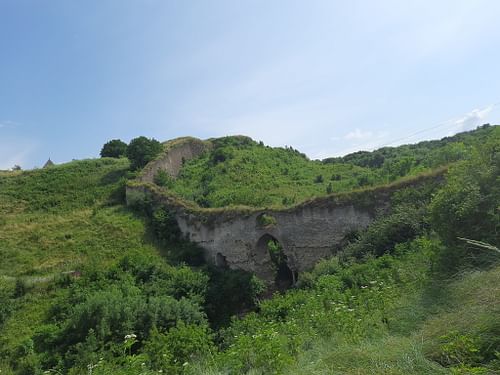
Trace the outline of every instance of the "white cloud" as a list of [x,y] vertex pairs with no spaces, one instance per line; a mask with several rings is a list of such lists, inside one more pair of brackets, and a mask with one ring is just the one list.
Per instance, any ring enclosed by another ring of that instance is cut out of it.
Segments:
[[5,120],[1,121],[0,119],[0,128],[15,127],[19,125],[19,124],[14,121],[9,120]]
[[494,105],[489,106],[481,109],[475,109],[470,112],[466,114],[462,117],[455,121],[455,124],[458,130],[469,130],[481,125],[487,116],[493,109]]
[[373,132],[369,131],[364,131],[358,128],[354,129],[356,130],[350,132],[346,134],[343,138],[347,140],[360,140],[367,139],[373,136]]

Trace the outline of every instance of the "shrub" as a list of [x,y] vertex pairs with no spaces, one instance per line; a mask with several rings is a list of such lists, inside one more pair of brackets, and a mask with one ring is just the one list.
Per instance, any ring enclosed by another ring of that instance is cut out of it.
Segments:
[[257,218],[257,224],[261,227],[269,227],[273,226],[277,224],[277,221],[275,217],[271,215],[265,213],[260,215]]
[[155,176],[154,179],[155,184],[159,186],[167,188],[171,188],[173,185],[174,181],[172,177],[165,171],[163,170],[159,170]]
[[212,341],[211,333],[207,326],[201,325],[184,324],[182,321],[166,333],[161,333],[155,328],[151,331],[150,338],[146,344],[144,350],[147,354],[150,360],[151,366],[154,370],[161,371],[170,374],[180,374],[184,373],[184,369],[193,361],[200,357],[210,355],[216,351]]
[[211,161],[213,165],[224,162],[227,160],[231,159],[234,155],[234,151],[232,147],[226,147],[228,146],[224,147],[216,148],[213,152],[211,156]]
[[100,156],[103,157],[110,157],[117,158],[122,157],[126,155],[127,148],[127,144],[122,141],[119,139],[114,139],[104,144],[100,152]]
[[219,268],[211,267],[208,270],[210,279],[205,306],[209,319],[214,326],[223,326],[229,323],[231,317],[239,312],[254,308],[260,296],[266,288],[264,283],[259,279],[248,272],[240,270],[223,270]]
[[430,219],[432,226],[447,246],[447,250],[442,255],[441,267],[443,272],[455,272],[458,268],[474,266],[483,266],[497,261],[497,257],[493,252],[470,247],[466,244],[459,242],[458,237],[487,242],[495,245],[499,243],[500,223],[500,209],[498,204],[500,197],[500,136],[487,142],[478,150],[474,151],[472,158],[463,162],[451,169],[448,175],[446,184],[433,198],[430,205]]
[[349,255],[359,258],[369,254],[379,256],[388,253],[392,253],[396,244],[408,241],[416,237],[423,232],[426,227],[423,209],[418,209],[410,205],[403,205],[395,208],[393,213],[387,216],[380,218],[370,225],[366,231],[361,233],[360,237],[346,247],[345,252]]
[[449,244],[456,244],[456,237],[464,237],[496,244],[500,230],[500,210],[498,206],[500,199],[500,183],[499,179],[500,171],[500,139],[493,140],[482,146],[480,150],[475,152],[472,159],[464,162],[452,169],[447,177],[447,182],[444,188],[436,194],[431,203],[431,216],[432,224],[443,240]]
[[181,237],[181,232],[174,214],[165,208],[158,208],[153,212],[152,219],[152,227],[155,234],[158,239],[167,243],[172,242],[178,241]]
[[322,183],[324,180],[322,175],[317,175],[314,180],[315,183]]
[[143,167],[149,162],[153,160],[163,149],[163,147],[161,143],[153,138],[149,139],[143,136],[132,139],[126,151],[126,155],[131,162],[131,169],[138,169]]

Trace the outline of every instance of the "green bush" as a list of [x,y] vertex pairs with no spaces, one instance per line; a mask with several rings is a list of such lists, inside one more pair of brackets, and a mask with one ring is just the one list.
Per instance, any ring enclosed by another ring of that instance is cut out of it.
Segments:
[[159,186],[167,188],[171,188],[173,186],[174,182],[173,178],[165,171],[163,170],[159,170],[156,174],[154,178],[154,182]]
[[131,167],[133,170],[137,169],[142,168],[149,162],[153,160],[163,149],[163,147],[161,143],[153,138],[149,139],[143,136],[136,138],[132,139],[128,146],[126,151],[126,155],[131,163]]
[[259,226],[264,227],[269,227],[273,226],[277,224],[277,221],[275,217],[271,215],[265,213],[260,215],[257,218],[257,222]]
[[103,157],[108,157],[117,158],[122,157],[126,155],[127,148],[127,144],[122,141],[118,139],[114,139],[104,144],[100,152],[100,156]]
[[457,244],[457,237],[464,237],[498,244],[500,229],[500,209],[498,204],[500,196],[500,131],[497,130],[498,136],[490,140],[474,153],[472,158],[453,168],[447,176],[447,182],[444,188],[436,194],[431,204],[431,216],[433,227],[448,244]]
[[216,327],[225,326],[230,322],[231,318],[239,312],[254,309],[261,294],[265,291],[266,287],[263,282],[248,272],[240,270],[225,270],[214,267],[209,267],[208,272],[210,279],[208,286],[205,308],[210,321]]
[[152,369],[170,374],[183,374],[185,369],[194,361],[201,357],[210,356],[217,351],[212,341],[211,333],[208,327],[201,325],[184,324],[180,322],[166,333],[161,333],[155,327],[151,333],[149,340],[145,343],[144,351],[148,356]]
[[175,242],[181,240],[181,232],[174,214],[165,208],[162,207],[154,210],[151,220],[152,227],[155,234],[158,239],[167,243],[170,242]]
[[396,244],[408,241],[423,233],[426,227],[425,216],[425,210],[421,208],[417,208],[412,205],[402,205],[396,207],[390,215],[380,218],[370,225],[366,231],[362,232],[359,238],[347,246],[345,250],[345,254],[360,258],[367,255],[380,256],[387,253],[392,253]]

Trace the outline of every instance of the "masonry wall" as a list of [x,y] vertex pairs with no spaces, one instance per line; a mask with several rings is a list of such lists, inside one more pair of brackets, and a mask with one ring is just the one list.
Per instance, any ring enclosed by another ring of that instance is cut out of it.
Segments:
[[[271,282],[275,275],[267,249],[258,246],[259,241],[264,235],[269,235],[280,241],[288,260],[288,268],[299,273],[310,269],[321,259],[327,258],[333,255],[334,246],[340,243],[349,232],[365,228],[374,219],[370,212],[349,205],[341,207],[322,207],[306,206],[292,211],[259,211],[246,215],[208,224],[190,215],[178,214],[177,219],[182,232],[204,249],[207,260],[217,265],[223,257],[225,265],[233,269],[241,269],[253,272],[258,276]],[[260,226],[257,219],[263,212],[276,218],[276,224],[268,227]]]
[[163,170],[173,177],[177,177],[178,174],[184,162],[199,156],[207,150],[210,146],[210,144],[195,138],[180,138],[169,142],[166,146],[167,150],[165,153],[158,158],[147,165],[142,172],[140,178],[142,182],[153,182],[155,175],[159,170]]
[[[320,260],[331,256],[336,245],[340,243],[349,232],[365,228],[374,220],[374,211],[388,209],[388,194],[376,194],[375,198],[371,195],[369,209],[366,205],[346,202],[342,203],[330,198],[317,199],[290,209],[278,210],[261,210],[250,208],[244,210],[190,209],[187,204],[164,193],[160,193],[151,183],[158,170],[163,169],[174,177],[178,175],[182,162],[198,156],[212,146],[208,143],[191,137],[172,141],[166,144],[166,153],[146,167],[136,183],[127,187],[127,200],[134,190],[142,194],[151,194],[158,204],[164,205],[174,213],[182,233],[192,241],[204,248],[207,261],[234,269],[241,269],[253,272],[264,280],[273,281],[274,271],[266,246],[262,245],[264,236],[271,236],[280,242],[287,257],[288,267],[292,270],[299,273],[311,268]],[[276,222],[273,226],[262,227],[258,222],[258,217],[264,213],[273,216]]]

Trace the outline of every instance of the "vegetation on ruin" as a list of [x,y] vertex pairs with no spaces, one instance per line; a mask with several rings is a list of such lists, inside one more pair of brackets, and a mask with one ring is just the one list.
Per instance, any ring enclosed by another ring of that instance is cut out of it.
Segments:
[[246,137],[227,137],[210,140],[213,147],[202,156],[186,162],[177,179],[165,181],[164,176],[159,175],[157,181],[171,191],[187,200],[194,201],[201,207],[219,207],[240,205],[258,207],[289,207],[311,198],[387,184],[405,177],[415,176],[466,158],[473,147],[491,136],[495,127],[485,126],[474,131],[463,133],[437,141],[429,141],[396,147],[385,147],[373,152],[360,152],[348,155],[342,158],[329,158],[322,161],[309,159],[303,154],[291,147],[270,147]]

